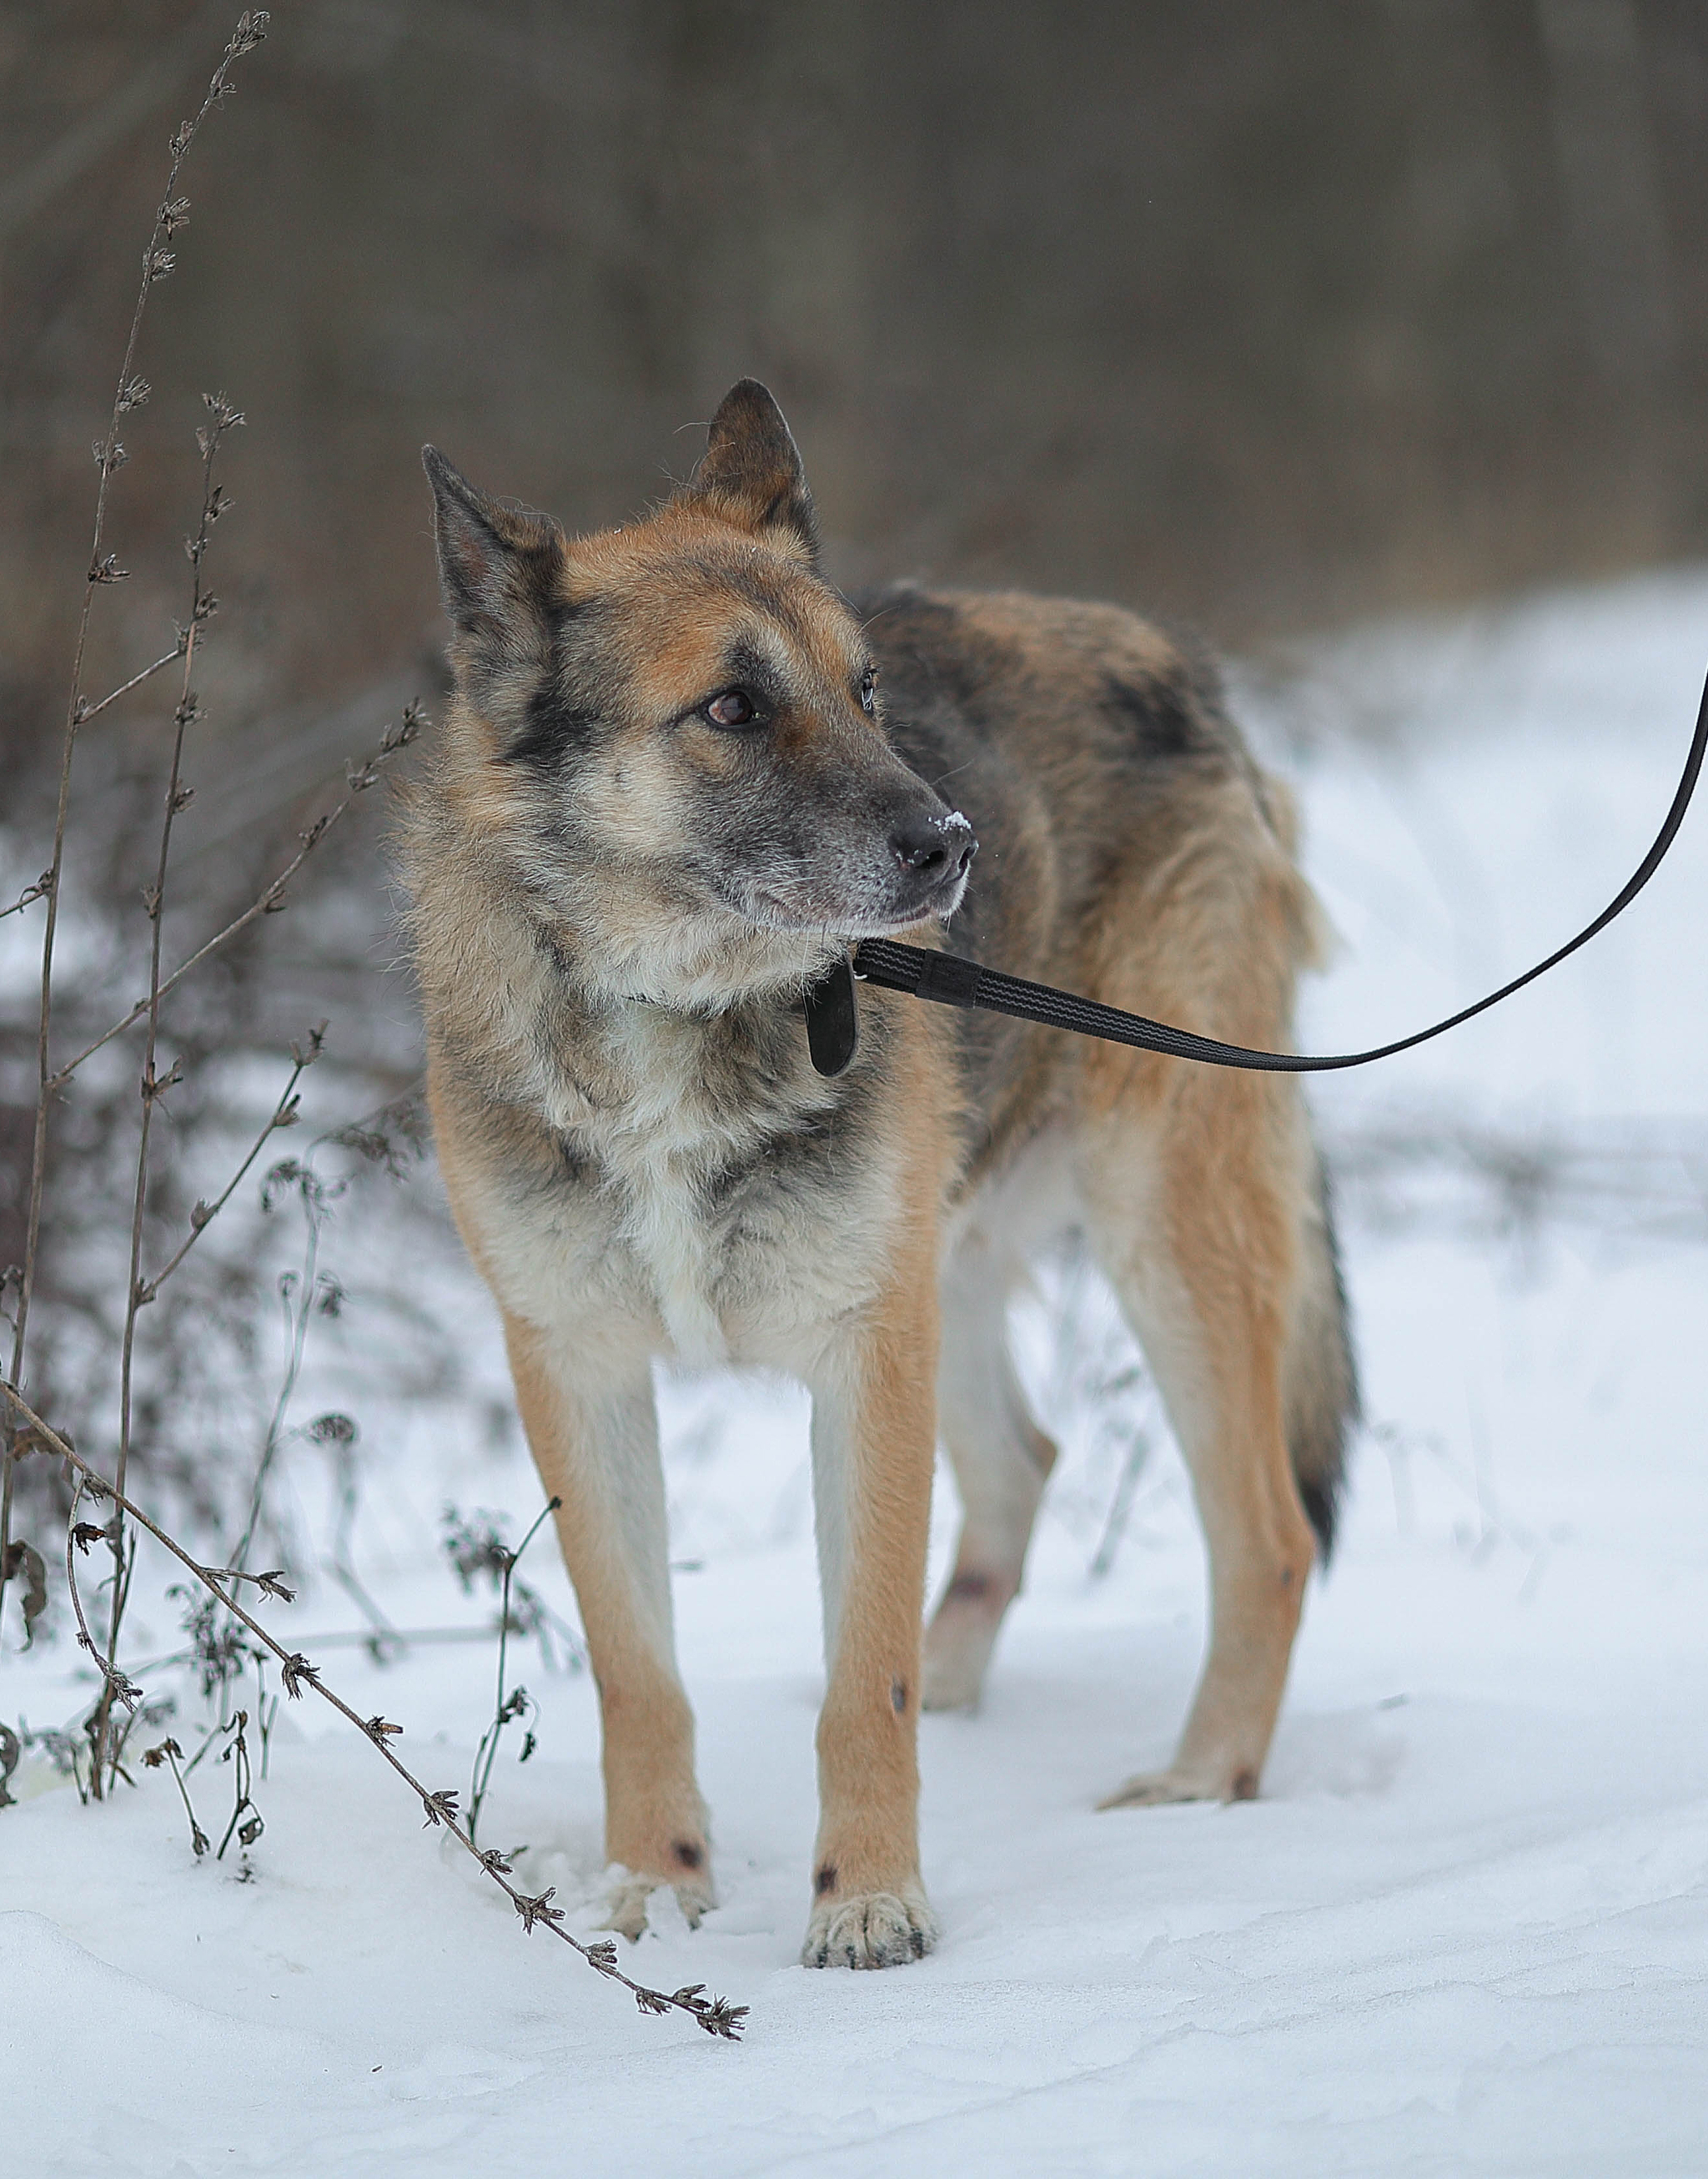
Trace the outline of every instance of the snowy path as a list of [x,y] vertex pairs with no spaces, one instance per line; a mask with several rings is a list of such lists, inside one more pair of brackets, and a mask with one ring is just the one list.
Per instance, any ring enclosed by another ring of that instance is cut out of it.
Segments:
[[[1262,1799],[1243,1806],[1092,1814],[1098,1792],[1169,1752],[1202,1636],[1202,1559],[1173,1452],[1152,1456],[1107,1576],[1090,1576],[1121,1454],[1082,1401],[983,1715],[924,1721],[926,1876],[946,1934],[929,1961],[879,1977],[802,1971],[818,1647],[799,1402],[752,1386],[669,1388],[678,1606],[724,1902],[697,1934],[664,1914],[628,1963],[655,1984],[702,1981],[753,2009],[742,2045],[715,2045],[683,2020],[643,2020],[560,1946],[520,1938],[507,1906],[424,1833],[406,1794],[337,1721],[303,1704],[275,1740],[252,1883],[191,1861],[168,1778],[87,1814],[38,1767],[0,1825],[0,2165],[30,2175],[769,2173],[1696,2175],[1708,2160],[1708,1475],[1700,1420],[1708,1249],[1547,1226],[1532,1245],[1464,1238],[1449,1216],[1348,1239],[1370,1414],[1341,1553],[1311,1601]],[[1300,760],[1312,869],[1349,952],[1307,1003],[1307,1046],[1371,1042],[1461,1001],[1586,920],[1633,865],[1666,802],[1708,662],[1708,579],[1683,576],[1533,606],[1477,630],[1388,632],[1325,653],[1320,671],[1361,705],[1391,700],[1416,719],[1402,762],[1339,737]],[[1700,1118],[1708,996],[1708,810],[1636,912],[1555,981],[1445,1046],[1320,1097],[1329,1134],[1451,1102],[1508,1131],[1641,1117],[1680,1131]],[[541,1705],[534,1759],[501,1759],[487,1838],[530,1842],[519,1870],[592,1928],[599,1862],[594,1699],[585,1677],[543,1675],[536,1649],[518,1667]],[[538,1492],[515,1455],[475,1456],[472,1478],[428,1416],[358,1535],[364,1575],[400,1624],[477,1619],[430,1551],[441,1496],[532,1514]],[[344,1652],[328,1673],[353,1702],[400,1720],[430,1783],[462,1786],[490,1702],[490,1650],[446,1646],[382,1670]],[[5,1662],[0,1712],[57,1721],[79,1700],[72,1650]],[[351,1620],[326,1583],[294,1608],[293,1640]],[[567,1612],[567,1586],[543,1552],[528,1574]],[[152,1638],[170,1646],[172,1608],[144,1605]],[[304,1520],[323,1535],[325,1511],[305,1481]],[[204,1821],[228,1787],[201,1772]]]

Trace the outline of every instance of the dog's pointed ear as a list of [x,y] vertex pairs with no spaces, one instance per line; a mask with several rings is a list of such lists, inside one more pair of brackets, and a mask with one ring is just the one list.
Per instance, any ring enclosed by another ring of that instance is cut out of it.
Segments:
[[691,479],[687,493],[723,519],[758,535],[771,534],[802,547],[810,563],[816,567],[818,545],[815,513],[798,450],[779,406],[769,390],[755,379],[740,380],[725,396],[711,421],[707,451]]
[[473,486],[435,447],[423,447],[422,460],[435,495],[436,543],[442,593],[447,613],[459,633],[493,635],[515,631],[517,623],[549,621],[566,555],[562,532],[550,517],[504,505]]

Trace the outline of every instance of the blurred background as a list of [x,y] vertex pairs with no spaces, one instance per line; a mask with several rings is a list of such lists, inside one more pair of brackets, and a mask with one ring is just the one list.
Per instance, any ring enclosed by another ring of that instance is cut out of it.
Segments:
[[[190,222],[149,299],[82,689],[92,700],[171,649],[189,592],[205,390],[246,415],[220,457],[232,508],[205,563],[221,605],[197,668],[162,931],[168,968],[258,898],[315,816],[345,809],[288,891],[164,1009],[144,1271],[255,1160],[138,1327],[133,1488],[208,1562],[285,1568],[301,1602],[271,1620],[356,1710],[407,1721],[437,1787],[491,1750],[509,1710],[488,1836],[590,1936],[601,1882],[591,1676],[576,1671],[575,1604],[548,1533],[500,1594],[513,1544],[539,1509],[493,1311],[452,1232],[419,1115],[420,1035],[386,870],[386,791],[348,794],[346,764],[442,691],[424,442],[575,528],[623,519],[687,475],[718,398],[752,372],[793,423],[835,578],[900,575],[1109,597],[1195,628],[1229,659],[1234,709],[1298,792],[1307,872],[1343,944],[1300,999],[1309,1051],[1347,1051],[1438,1018],[1544,956],[1615,895],[1672,794],[1708,655],[1708,9],[1700,0],[281,0],[179,184]],[[931,1719],[924,1738],[928,1867],[952,1941],[924,1981],[829,2044],[791,1960],[811,1832],[810,1665],[818,1640],[805,1394],[659,1372],[676,1605],[719,1828],[728,1915],[641,1958],[753,1995],[766,2029],[717,2104],[690,2066],[682,2136],[774,2169],[802,2080],[807,2138],[902,2114],[917,2162],[932,2110],[1048,2144],[1119,2113],[1085,2168],[1124,2169],[1141,2110],[1156,2170],[1701,2171],[1708,1468],[1708,795],[1645,897],[1592,946],[1516,1000],[1422,1051],[1314,1084],[1365,1386],[1332,1578],[1314,1585],[1264,1801],[1133,1833],[1081,1813],[1125,1770],[1164,1759],[1203,1631],[1202,1559],[1191,1483],[1112,1298],[1070,1251],[1014,1313],[1039,1420],[1061,1444],[985,1720]],[[87,2057],[76,2107],[33,2100],[63,2135],[189,2144],[235,2077],[272,2167],[393,2169],[402,2135],[598,2142],[612,2085],[630,2169],[632,2067],[612,2065],[605,2011],[562,2014],[563,2066],[532,1975],[419,1886],[364,1752],[145,1543],[121,1646],[188,1772],[252,1712],[267,1825],[254,1890],[179,1891],[168,1774],[122,1798],[98,1848],[1,1813],[15,1985]],[[22,1255],[36,1085],[42,902],[5,913],[47,861],[105,428],[172,131],[196,108],[240,0],[0,0],[0,1274]],[[105,1044],[54,1100],[28,1397],[111,1474],[135,1186],[140,1040]],[[106,1031],[145,989],[176,675],[167,671],[90,722],[77,740],[57,948],[52,1064]],[[25,1578],[0,1599],[0,1803],[86,1781],[99,1682],[67,1605],[67,1493],[57,1466],[16,1462],[13,1534],[40,1549],[48,1602],[29,1640]],[[316,2089],[286,2111],[328,2022],[362,2065],[348,2128]],[[299,1126],[264,1137],[290,1050],[327,1023]],[[188,1778],[210,1819],[245,1772],[221,1756]],[[933,1581],[949,1563],[955,1496],[933,1501]],[[107,1603],[105,1554],[75,1561],[86,1601]]]
[[[1308,634],[1688,561],[1708,547],[1708,12],[1688,0],[1201,0],[1191,7],[895,0],[286,0],[183,178],[193,209],[172,278],[154,291],[138,365],[156,391],[128,421],[109,536],[131,579],[100,596],[86,689],[96,693],[157,654],[183,603],[202,390],[221,388],[247,414],[223,471],[236,506],[209,564],[220,598],[167,919],[169,958],[251,897],[406,697],[436,694],[441,636],[419,444],[433,439],[478,481],[588,527],[620,519],[689,470],[720,393],[748,371],[777,391],[805,453],[838,578],[903,574],[1104,596],[1194,625],[1279,689]],[[167,0],[0,8],[0,833],[8,897],[41,868],[102,431],[170,130],[197,101],[236,11]],[[237,1123],[287,1040],[330,1017],[338,1118],[409,1094],[419,1056],[380,853],[381,795],[345,821],[283,917],[268,919],[174,1006],[189,1078],[172,1111],[180,1149]],[[61,1034],[96,1034],[137,995],[170,676],[79,749]],[[134,1067],[114,1049],[55,1120],[60,1182],[37,1363],[75,1403],[112,1330],[110,1237],[134,1122]],[[33,1093],[32,920],[0,926],[0,1264],[17,1258]],[[249,1342],[271,1276],[248,1241],[185,1278],[183,1377],[215,1322]],[[163,1234],[205,1183],[192,1157],[151,1199]],[[1365,701],[1363,725],[1397,733],[1392,694]]]
[[[1196,620],[1224,642],[1692,554],[1708,539],[1708,14],[1691,0],[1383,0],[1147,6],[861,0],[286,0],[233,107],[208,132],[185,178],[194,215],[141,361],[164,398],[222,384],[244,407],[244,628],[275,701],[337,696],[437,646],[419,443],[435,439],[478,480],[589,526],[618,519],[692,464],[702,422],[730,380],[751,370],[778,391],[804,448],[840,573],[906,572],[1115,596]],[[60,0],[0,13],[0,353],[5,434],[0,504],[6,733],[27,737],[62,669],[89,495],[88,443],[101,425],[165,136],[216,57],[230,7]],[[137,535],[183,527],[183,488],[161,403],[133,441],[123,518]],[[140,570],[129,609],[154,606]]]

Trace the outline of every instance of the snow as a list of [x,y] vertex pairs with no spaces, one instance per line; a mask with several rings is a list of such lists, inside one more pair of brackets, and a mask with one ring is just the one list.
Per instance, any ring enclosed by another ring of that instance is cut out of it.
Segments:
[[[312,1698],[282,1714],[257,1797],[267,1825],[247,1863],[194,1863],[167,1773],[90,1810],[33,1754],[0,1821],[0,2105],[7,2170],[36,2174],[687,2172],[1659,2175],[1708,2169],[1702,2027],[1708,1995],[1708,1484],[1699,1424],[1708,1255],[1700,1246],[1708,815],[1698,815],[1640,904],[1557,976],[1435,1047],[1312,1091],[1331,1143],[1471,1125],[1519,1145],[1640,1125],[1679,1216],[1659,1234],[1568,1216],[1514,1228],[1462,1168],[1412,1184],[1345,1234],[1369,1411],[1341,1550],[1311,1601],[1262,1798],[1250,1804],[1092,1813],[1098,1792],[1169,1754],[1202,1640],[1202,1561],[1180,1468],[1096,1290],[1059,1271],[1045,1295],[1075,1326],[1067,1359],[1043,1304],[1021,1325],[1030,1375],[1066,1446],[981,1715],[922,1723],[924,1872],[945,1936],[928,1961],[877,1976],[802,1970],[819,1666],[802,1400],[789,1389],[717,1378],[665,1386],[681,1645],[694,1703],[723,1902],[695,1933],[667,1906],[624,1964],[655,1985],[702,1982],[752,2009],[742,2045],[715,2044],[682,2017],[645,2020],[436,1840],[374,1752]],[[1303,654],[1303,691],[1247,678],[1241,702],[1300,787],[1310,866],[1344,948],[1305,1004],[1306,1049],[1371,1045],[1465,1002],[1586,922],[1634,868],[1667,803],[1701,689],[1708,574],[1690,570],[1446,623],[1374,628]],[[434,1549],[440,1501],[506,1507],[516,1535],[539,1501],[522,1456],[432,1408],[397,1416],[354,1534],[362,1578],[399,1626],[479,1625]],[[512,1667],[539,1702],[534,1759],[501,1752],[483,1840],[528,1843],[517,1873],[593,1931],[600,1880],[596,1724],[590,1683],[520,1644]],[[421,1644],[386,1666],[314,1638],[357,1622],[326,1580],[267,1615],[364,1713],[383,1710],[430,1785],[463,1787],[492,1700],[490,1644]],[[67,1641],[6,1663],[2,1711],[57,1723],[88,1698]],[[163,1562],[139,1567],[137,1656],[174,1640]],[[293,1479],[302,1533],[328,1549],[325,1474],[305,1457]],[[473,1286],[456,1289],[489,1385],[502,1367]],[[1109,1521],[1134,1430],[1155,1442],[1113,1537]],[[574,1607],[548,1544],[523,1571],[566,1617]],[[211,1762],[191,1781],[205,1825],[230,1787]],[[333,1232],[328,1252],[362,1273],[360,1234]],[[953,1528],[947,1487],[935,1516],[935,1567]]]

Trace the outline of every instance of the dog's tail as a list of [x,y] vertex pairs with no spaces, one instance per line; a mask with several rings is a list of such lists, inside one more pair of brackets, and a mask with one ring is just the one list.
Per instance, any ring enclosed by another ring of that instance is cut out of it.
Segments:
[[1302,1503],[1319,1542],[1319,1565],[1326,1565],[1332,1551],[1345,1474],[1349,1437],[1360,1414],[1360,1396],[1328,1183],[1319,1160],[1314,1159],[1314,1197],[1304,1222],[1303,1242],[1305,1254],[1299,1301],[1285,1364],[1285,1419],[1289,1453]]

